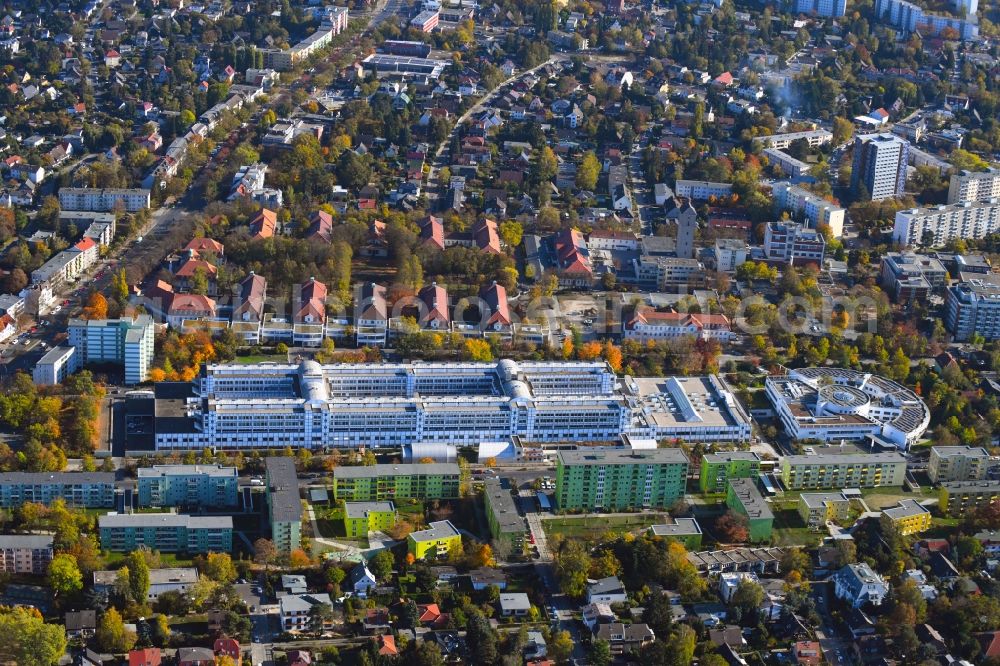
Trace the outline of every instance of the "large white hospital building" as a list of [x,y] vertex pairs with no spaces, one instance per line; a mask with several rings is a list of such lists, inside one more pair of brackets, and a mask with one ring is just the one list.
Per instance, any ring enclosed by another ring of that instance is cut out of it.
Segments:
[[750,437],[750,419],[719,377],[647,378],[618,377],[605,362],[518,362],[503,359],[497,363],[409,363],[370,365],[321,365],[311,360],[299,364],[207,365],[189,397],[156,399],[155,440],[158,449],[188,449],[212,446],[224,449],[271,448],[287,446],[309,448],[368,446],[394,447],[421,442],[441,442],[473,445],[517,436],[527,442],[596,441],[617,440],[622,434],[646,438],[704,441],[741,441]]

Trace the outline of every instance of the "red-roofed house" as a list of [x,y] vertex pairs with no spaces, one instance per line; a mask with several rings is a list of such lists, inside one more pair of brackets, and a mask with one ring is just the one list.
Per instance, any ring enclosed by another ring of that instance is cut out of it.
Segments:
[[185,247],[184,250],[192,250],[196,252],[200,255],[210,253],[220,258],[224,255],[224,245],[218,241],[205,237],[200,237],[192,239]]
[[180,328],[184,320],[207,319],[214,319],[217,315],[217,308],[216,301],[207,296],[187,293],[188,294],[174,294],[166,305],[165,320],[171,327]]
[[497,223],[492,220],[484,218],[476,223],[473,227],[473,235],[477,247],[483,252],[497,255],[502,254]]
[[0,342],[4,342],[14,336],[17,332],[16,322],[9,314],[5,313],[0,316]]
[[424,305],[418,322],[421,328],[437,330],[443,330],[449,327],[450,321],[448,295],[446,289],[435,282],[423,288],[418,296]]
[[638,308],[632,316],[624,319],[622,328],[624,337],[639,340],[659,340],[690,336],[705,339],[714,339],[726,342],[733,336],[729,319],[721,314],[703,314],[668,312],[660,312],[647,308]]
[[215,640],[213,650],[217,658],[223,656],[227,656],[231,658],[238,664],[241,659],[241,651],[239,642],[231,638],[220,638]]
[[819,643],[815,641],[797,641],[792,648],[792,652],[800,666],[817,666],[824,661],[822,651]]
[[263,207],[254,218],[252,218],[249,225],[251,237],[256,240],[260,240],[273,237],[277,227],[277,213]]
[[298,346],[311,346],[316,347],[321,345],[325,334],[327,286],[323,283],[312,278],[300,286],[298,308],[293,317],[293,342]]
[[305,650],[290,650],[286,655],[288,666],[311,666],[313,663],[313,659],[311,653]]
[[364,256],[373,257],[383,257],[388,256],[388,247],[387,228],[385,223],[380,220],[373,220],[369,225],[366,243],[361,251]]
[[727,71],[722,73],[714,79],[713,79],[712,83],[719,86],[726,87],[730,86],[734,84],[734,78],[731,73]]
[[399,655],[399,651],[396,645],[395,638],[392,634],[385,634],[377,637],[378,654],[384,656],[394,657]]
[[128,662],[129,666],[160,666],[161,662],[161,652],[159,648],[152,647],[143,649],[130,651],[128,657]]
[[555,236],[554,244],[560,285],[571,287],[589,287],[593,285],[594,273],[590,259],[588,247],[581,232],[576,229],[564,229]]
[[436,628],[444,627],[447,623],[449,619],[449,615],[441,612],[438,604],[418,604],[418,619],[421,625]]
[[318,239],[328,243],[332,242],[332,237],[333,219],[331,214],[321,210],[317,210],[311,214],[309,219],[310,224],[306,233],[306,238],[311,239]]
[[121,58],[120,53],[114,49],[109,49],[105,55],[105,65],[110,68],[119,67]]
[[423,245],[435,248],[441,250],[445,250],[445,244],[443,220],[441,218],[433,216],[429,216],[421,222],[420,238]]
[[191,290],[194,286],[194,280],[200,273],[207,279],[207,292],[211,294],[215,294],[216,288],[217,268],[212,264],[198,257],[192,250],[188,257],[177,269],[175,273],[176,283],[177,288],[184,291]]
[[506,288],[494,281],[490,286],[483,288],[480,292],[480,296],[488,310],[482,313],[483,317],[489,315],[482,324],[483,331],[489,333],[495,333],[508,334],[512,332],[512,320],[508,304]]
[[984,657],[989,658],[993,658],[1000,657],[1000,631],[991,631],[977,634]]

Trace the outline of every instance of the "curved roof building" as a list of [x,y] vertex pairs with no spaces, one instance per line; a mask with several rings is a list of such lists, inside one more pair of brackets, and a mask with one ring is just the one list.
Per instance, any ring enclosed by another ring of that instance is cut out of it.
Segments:
[[789,371],[787,375],[766,379],[766,392],[789,435],[797,439],[817,439],[823,441],[864,439],[872,435],[905,450],[921,438],[929,425],[930,413],[924,402],[910,389],[890,379],[854,370],[838,368],[813,367]]

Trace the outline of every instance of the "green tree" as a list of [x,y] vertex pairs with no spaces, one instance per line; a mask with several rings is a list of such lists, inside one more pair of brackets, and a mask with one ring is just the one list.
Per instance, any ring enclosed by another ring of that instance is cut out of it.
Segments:
[[489,665],[496,662],[498,654],[497,645],[497,635],[481,612],[473,611],[468,615],[467,628],[467,643],[472,654],[472,663]]
[[46,624],[37,611],[21,607],[0,610],[0,658],[6,663],[16,664],[20,666],[53,666],[64,656],[67,646],[64,627],[53,624]]
[[110,607],[102,616],[96,632],[96,639],[101,648],[107,652],[120,653],[130,651],[135,644],[137,639],[136,633],[126,629],[121,616],[116,608]]
[[680,624],[670,641],[673,666],[689,666],[693,661],[695,651],[697,644],[697,636],[695,632],[689,625]]
[[386,549],[376,554],[368,563],[369,569],[378,581],[385,581],[391,575],[395,563],[392,553]]
[[368,183],[373,173],[368,158],[349,150],[343,153],[337,161],[336,174],[339,183],[346,188],[353,189],[359,189]]
[[83,579],[76,558],[69,554],[57,554],[51,561],[48,568],[47,581],[57,596],[71,596],[83,589]]
[[601,165],[596,155],[593,151],[588,151],[584,156],[576,174],[576,186],[580,189],[589,191],[593,191],[596,187],[601,170]]
[[838,116],[834,118],[832,127],[833,141],[834,145],[840,145],[847,142],[853,137],[854,131],[854,125],[849,119]]
[[612,659],[609,641],[601,640],[597,640],[593,642],[590,663],[594,666],[610,666]]
[[150,586],[150,579],[149,568],[144,555],[142,551],[133,551],[126,556],[125,561],[129,573],[128,577],[131,596],[136,603],[145,603],[147,598]]
[[590,557],[585,547],[579,541],[565,541],[558,553],[555,562],[555,570],[562,592],[569,596],[577,598],[582,597],[586,589],[586,585],[590,564]]

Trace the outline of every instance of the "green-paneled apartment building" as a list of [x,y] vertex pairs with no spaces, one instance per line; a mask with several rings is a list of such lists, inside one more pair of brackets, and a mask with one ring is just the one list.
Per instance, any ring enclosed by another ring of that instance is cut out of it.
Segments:
[[515,554],[523,554],[528,530],[526,519],[519,514],[509,487],[496,478],[487,478],[484,483],[484,499],[485,511],[492,536],[495,541],[505,543],[510,553]]
[[265,463],[267,501],[273,541],[278,550],[284,554],[301,547],[301,520],[303,511],[298,486],[298,480],[293,458],[286,457],[267,457]]
[[168,513],[136,513],[132,514],[111,514],[99,516],[98,521],[101,548],[112,552],[130,552],[142,547],[172,553],[232,552],[233,520],[231,516],[196,516]]
[[647,533],[650,536],[676,540],[684,545],[689,552],[700,551],[703,533],[695,518],[687,517],[679,517],[674,519],[673,523],[658,524],[650,526]]
[[756,453],[749,451],[727,451],[705,454],[702,458],[700,473],[700,489],[702,493],[727,493],[727,480],[733,478],[756,478],[760,472],[760,458]]
[[559,451],[557,461],[555,506],[562,511],[578,510],[591,511],[598,509],[612,511],[645,508],[667,508],[684,497],[689,461],[680,449],[656,449],[642,450],[620,449],[581,449],[572,451]]
[[759,542],[769,540],[772,533],[774,516],[769,506],[758,490],[754,479],[730,479],[728,484],[726,504],[732,510],[747,517],[749,522],[749,536],[751,542]]
[[344,521],[346,537],[366,537],[370,531],[387,531],[396,525],[396,511],[393,502],[389,501],[379,502],[346,502],[344,508]]
[[425,500],[442,499],[456,499],[459,495],[459,466],[453,463],[426,463],[422,464],[383,464],[368,466],[337,467],[334,471],[334,499],[352,502],[363,502],[411,499]]

